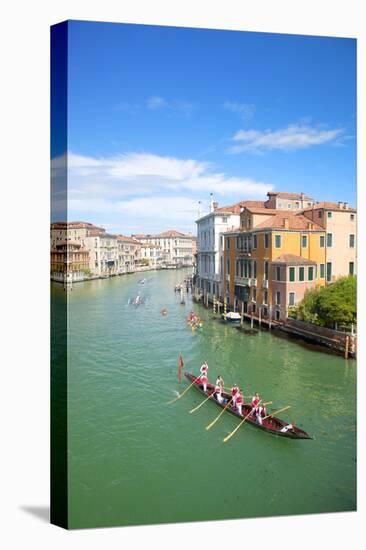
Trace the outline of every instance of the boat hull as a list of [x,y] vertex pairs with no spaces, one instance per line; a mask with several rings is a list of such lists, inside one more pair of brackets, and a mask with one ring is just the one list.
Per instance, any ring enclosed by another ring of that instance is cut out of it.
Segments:
[[[283,428],[288,425],[288,423],[276,417],[272,417],[264,420],[262,425],[257,423],[254,418],[248,417],[246,423],[250,424],[257,428],[277,436],[293,439],[312,439],[312,437],[303,430],[297,427],[293,429],[283,432],[279,431]],[[244,415],[240,415],[237,411],[230,407],[226,409],[227,412],[237,417],[241,420],[248,415],[252,407],[250,404],[244,404],[242,410]],[[203,390],[202,386],[196,382],[195,387],[199,392],[208,397],[213,392],[214,388],[213,384],[208,384],[206,394]],[[186,372],[185,375],[191,383],[195,380],[198,380],[197,376],[193,375],[192,373]],[[227,403],[227,401],[222,404],[220,404],[213,396],[212,399],[219,407],[224,408]],[[223,391],[223,397],[227,400],[231,400],[231,395]]]

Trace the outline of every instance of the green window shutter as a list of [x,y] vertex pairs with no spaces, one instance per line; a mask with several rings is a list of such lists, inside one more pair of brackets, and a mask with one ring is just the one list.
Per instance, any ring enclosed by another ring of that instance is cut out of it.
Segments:
[[294,282],[295,280],[295,269],[294,267],[290,267],[289,270],[289,278],[290,282]]
[[304,281],[305,279],[305,269],[304,267],[300,267],[299,270],[299,281]]

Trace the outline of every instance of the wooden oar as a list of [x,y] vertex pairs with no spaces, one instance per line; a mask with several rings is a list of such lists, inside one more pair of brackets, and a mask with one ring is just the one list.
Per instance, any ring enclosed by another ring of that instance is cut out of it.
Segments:
[[188,387],[180,394],[174,399],[171,401],[167,402],[167,404],[171,404],[173,403],[182,397],[196,382],[196,380],[194,380],[189,387]]
[[272,413],[264,417],[262,420],[263,421],[268,418],[275,415],[288,409],[292,407],[291,406],[287,406],[283,408],[274,412],[275,413]]
[[218,416],[207,426],[206,425],[206,430],[209,430],[219,419],[229,406],[233,399],[231,399],[225,406]]
[[238,430],[241,426],[252,413],[252,409],[248,414],[239,424],[230,434],[223,439],[223,442],[227,442]]
[[211,394],[202,402],[196,407],[188,412],[190,413],[190,414],[196,411],[197,410],[211,398],[214,394],[214,392]]

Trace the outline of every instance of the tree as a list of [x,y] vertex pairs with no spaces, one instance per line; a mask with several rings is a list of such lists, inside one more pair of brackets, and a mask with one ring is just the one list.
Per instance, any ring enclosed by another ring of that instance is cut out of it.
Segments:
[[352,323],[356,323],[357,315],[357,294],[356,277],[349,276],[340,278],[332,284],[316,289],[307,291],[302,301],[299,305],[296,312],[298,318],[322,326],[332,327],[341,326],[350,327]]

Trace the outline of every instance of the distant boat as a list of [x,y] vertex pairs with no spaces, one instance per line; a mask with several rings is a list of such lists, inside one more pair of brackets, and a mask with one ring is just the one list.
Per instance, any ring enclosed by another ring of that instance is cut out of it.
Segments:
[[145,284],[146,281],[145,277],[143,280],[142,278],[139,282],[139,284]]
[[222,319],[233,323],[239,323],[241,320],[241,316],[239,313],[235,312],[229,312],[225,314],[223,312],[222,317]]

